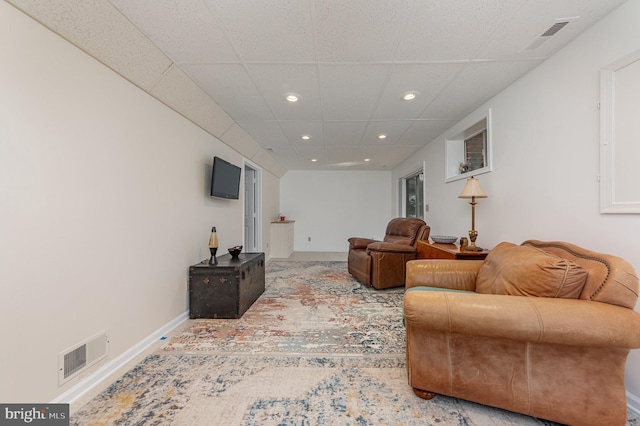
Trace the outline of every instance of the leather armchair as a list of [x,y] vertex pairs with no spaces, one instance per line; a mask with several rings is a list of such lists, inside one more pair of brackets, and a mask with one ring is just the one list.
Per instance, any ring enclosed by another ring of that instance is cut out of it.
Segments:
[[406,266],[407,261],[417,258],[417,241],[429,238],[430,228],[422,219],[414,218],[395,218],[388,223],[383,241],[366,238],[353,237],[348,239],[349,243],[348,264],[348,272],[361,282],[377,289],[404,286]]
[[[406,352],[409,383],[419,397],[430,399],[437,393],[452,396],[565,424],[596,425],[625,425],[627,412],[624,379],[626,359],[631,348],[640,348],[640,315],[634,309],[638,296],[638,277],[630,264],[619,257],[593,252],[565,242],[545,242],[530,240],[519,246],[500,244],[482,261],[454,260],[416,260],[408,263],[404,304],[407,345]],[[553,277],[559,277],[559,286],[544,288]],[[532,256],[541,260],[528,270],[527,264]],[[547,265],[540,266],[542,261],[550,261]],[[574,285],[582,279],[582,287]],[[511,264],[513,275],[508,277]]]

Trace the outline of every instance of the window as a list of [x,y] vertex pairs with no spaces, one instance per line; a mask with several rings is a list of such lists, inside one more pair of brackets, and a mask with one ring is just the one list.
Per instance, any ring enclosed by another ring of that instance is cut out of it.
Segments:
[[471,116],[452,128],[449,134],[445,139],[446,161],[446,172],[445,181],[449,182],[488,172],[491,171],[491,131],[490,109]]
[[477,170],[482,168],[485,166],[486,158],[486,129],[483,129],[481,132],[464,140],[465,156],[465,161],[461,167],[465,172]]

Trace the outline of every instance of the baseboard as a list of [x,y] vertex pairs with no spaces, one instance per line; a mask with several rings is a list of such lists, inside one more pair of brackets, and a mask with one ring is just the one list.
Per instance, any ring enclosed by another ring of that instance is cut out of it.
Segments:
[[189,313],[186,311],[154,332],[132,347],[91,374],[84,378],[78,383],[71,388],[54,399],[50,403],[65,403],[72,404],[101,383],[153,345],[162,337],[188,319]]
[[627,401],[627,405],[628,409],[635,413],[635,414],[640,415],[640,397],[637,396],[627,391],[626,393]]

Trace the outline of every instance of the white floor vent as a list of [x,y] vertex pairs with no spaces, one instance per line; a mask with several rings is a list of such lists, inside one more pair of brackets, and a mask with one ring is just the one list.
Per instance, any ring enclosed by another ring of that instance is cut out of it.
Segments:
[[59,354],[59,385],[61,385],[79,374],[102,359],[107,356],[109,339],[107,330],[82,342]]

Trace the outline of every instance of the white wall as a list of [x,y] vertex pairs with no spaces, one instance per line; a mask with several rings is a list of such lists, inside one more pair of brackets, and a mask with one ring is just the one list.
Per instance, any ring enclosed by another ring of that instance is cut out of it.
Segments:
[[[478,245],[491,248],[501,241],[521,242],[528,238],[569,241],[593,250],[610,253],[625,258],[640,272],[640,252],[638,248],[640,215],[604,215],[599,213],[599,75],[601,68],[640,48],[640,0],[631,0],[585,32],[579,38],[487,103],[492,110],[493,126],[494,172],[477,176],[489,198],[479,200],[476,209],[476,228],[479,232]],[[427,162],[426,187],[426,202],[431,207],[426,219],[432,227],[432,232],[463,236],[470,230],[470,208],[468,201],[456,198],[464,186],[464,180],[444,184],[444,139],[440,137],[393,171],[394,180],[423,161]],[[627,388],[633,395],[640,395],[640,351],[634,349],[627,364]]]
[[[187,267],[208,257],[207,243],[211,226],[217,226],[221,249],[242,243],[242,200],[218,200],[208,196],[212,157],[216,154],[235,164],[242,165],[241,155],[6,3],[0,2],[0,229],[0,336],[2,343],[0,402],[48,402],[77,383],[77,379],[58,388],[58,353],[108,328],[111,337],[108,362],[187,311]],[[278,199],[278,179],[267,173],[263,174],[264,199]],[[278,207],[268,206],[268,213]]]
[[281,211],[288,219],[296,220],[294,230],[295,234],[294,251],[333,251],[344,252],[348,251],[348,238],[353,236],[383,238],[387,223],[392,217],[390,202],[391,196],[391,171],[289,171],[280,179]]

